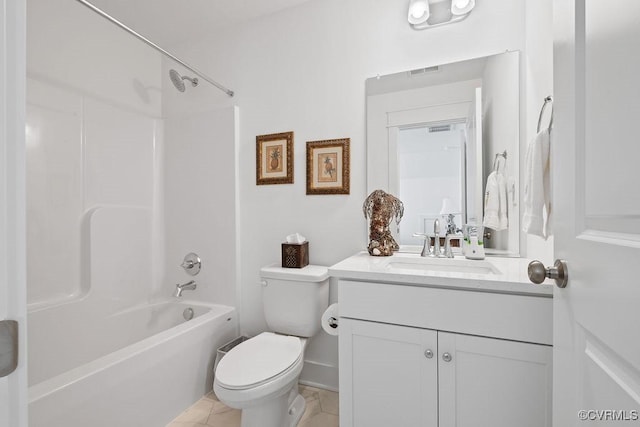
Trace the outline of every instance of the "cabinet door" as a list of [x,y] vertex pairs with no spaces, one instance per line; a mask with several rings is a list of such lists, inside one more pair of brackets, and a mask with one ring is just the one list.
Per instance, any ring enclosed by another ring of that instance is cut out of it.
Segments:
[[436,427],[438,418],[437,405],[437,331],[341,318],[339,339],[340,353],[339,363],[340,375],[340,427],[387,427],[391,426]]
[[439,403],[440,427],[475,427],[480,426],[503,427],[536,427],[551,426],[552,354],[552,347],[548,346],[457,334],[438,332],[439,357]]

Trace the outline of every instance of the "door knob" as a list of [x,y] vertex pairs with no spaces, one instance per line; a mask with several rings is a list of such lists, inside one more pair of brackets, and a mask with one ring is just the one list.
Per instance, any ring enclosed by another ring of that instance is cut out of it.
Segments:
[[0,377],[4,377],[12,373],[17,368],[18,362],[18,322],[13,320],[0,320]]
[[568,270],[566,261],[558,259],[555,262],[553,267],[545,267],[542,262],[535,260],[529,263],[528,268],[528,276],[531,282],[536,284],[540,284],[547,278],[551,278],[555,280],[556,284],[559,288],[565,288],[568,281]]

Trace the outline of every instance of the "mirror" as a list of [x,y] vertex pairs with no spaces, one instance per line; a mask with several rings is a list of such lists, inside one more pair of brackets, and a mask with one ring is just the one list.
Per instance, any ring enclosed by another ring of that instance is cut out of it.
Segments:
[[367,192],[382,189],[395,195],[405,204],[405,214],[394,236],[403,249],[414,250],[421,242],[413,233],[432,233],[434,219],[439,218],[443,237],[449,213],[459,230],[464,223],[482,225],[484,216],[484,196],[487,177],[496,167],[504,177],[507,198],[505,211],[508,219],[506,228],[501,230],[485,229],[491,236],[485,239],[486,253],[515,256],[519,253],[518,175],[520,135],[519,126],[520,106],[519,51],[505,53],[371,78],[366,80],[367,124]]

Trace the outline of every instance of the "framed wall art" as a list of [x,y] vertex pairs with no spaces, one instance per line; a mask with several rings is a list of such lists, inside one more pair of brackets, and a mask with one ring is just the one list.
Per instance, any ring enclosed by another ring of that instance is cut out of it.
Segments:
[[307,157],[307,187],[306,194],[310,195],[319,194],[349,194],[350,190],[350,155],[349,150],[350,138],[339,139],[318,141],[310,141],[306,143]]
[[286,184],[293,183],[293,132],[285,132],[274,134],[256,136],[256,185],[275,184]]

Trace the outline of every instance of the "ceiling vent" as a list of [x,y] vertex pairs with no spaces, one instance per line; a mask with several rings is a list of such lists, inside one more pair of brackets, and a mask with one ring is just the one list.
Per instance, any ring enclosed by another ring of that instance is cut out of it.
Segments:
[[439,125],[437,126],[433,126],[429,127],[429,131],[430,133],[437,132],[447,132],[451,130],[451,125]]
[[431,67],[421,68],[412,70],[409,72],[410,76],[415,76],[430,73],[434,73],[439,71],[440,67],[438,66],[433,66]]

